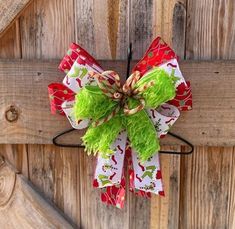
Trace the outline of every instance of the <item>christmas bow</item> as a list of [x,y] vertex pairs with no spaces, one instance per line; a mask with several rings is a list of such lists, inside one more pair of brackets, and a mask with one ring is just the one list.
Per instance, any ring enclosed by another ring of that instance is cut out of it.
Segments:
[[78,45],[72,44],[67,54],[62,61],[59,68],[67,74],[62,84],[54,83],[48,86],[52,113],[58,112],[67,116],[74,129],[81,129],[88,126],[87,132],[82,138],[88,153],[98,153],[97,165],[93,185],[104,189],[101,195],[102,201],[121,208],[124,204],[125,188],[125,179],[124,160],[127,164],[130,180],[130,190],[139,195],[149,197],[151,192],[157,194],[164,195],[162,184],[158,152],[160,148],[158,138],[165,136],[169,129],[178,118],[181,110],[189,110],[192,106],[192,97],[189,83],[186,83],[180,71],[177,60],[177,56],[171,48],[158,37],[154,40],[141,61],[135,66],[131,75],[123,85],[121,85],[120,78],[114,71],[104,71],[94,58]]
[[157,68],[153,68],[141,77],[140,72],[135,70],[122,87],[118,74],[112,71],[106,71],[101,73],[90,72],[90,76],[98,80],[98,86],[86,86],[77,94],[74,108],[74,112],[76,120],[82,120],[87,119],[91,120],[91,124],[86,133],[82,139],[88,153],[98,153],[104,158],[110,157],[115,152],[110,147],[122,130],[127,130],[127,134],[132,146],[136,151],[141,161],[144,162],[160,150],[159,142],[156,136],[156,131],[152,122],[144,108],[149,108],[153,109],[175,97],[175,84],[178,78],[168,74],[165,70]]

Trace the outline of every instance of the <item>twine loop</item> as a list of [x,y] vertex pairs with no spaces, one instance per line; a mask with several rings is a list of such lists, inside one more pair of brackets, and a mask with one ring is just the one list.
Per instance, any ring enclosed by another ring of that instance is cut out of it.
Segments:
[[[145,105],[145,101],[140,95],[143,91],[150,87],[154,84],[152,81],[143,85],[143,86],[137,88],[135,87],[141,76],[139,71],[134,71],[126,81],[123,85],[121,85],[120,76],[114,71],[105,71],[101,73],[90,71],[89,74],[92,77],[96,79],[99,87],[104,94],[111,99],[118,102],[118,104],[109,115],[97,121],[93,122],[93,126],[97,126],[103,123],[108,121],[118,113],[122,108],[125,115],[132,115],[144,109]],[[140,103],[137,107],[130,109],[128,105],[128,98],[135,98]]]

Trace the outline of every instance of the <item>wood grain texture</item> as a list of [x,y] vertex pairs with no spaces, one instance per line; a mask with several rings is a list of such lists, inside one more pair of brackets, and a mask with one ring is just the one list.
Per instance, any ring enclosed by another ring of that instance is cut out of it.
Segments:
[[128,0],[121,0],[109,1],[103,0],[95,1],[89,0],[87,1],[76,1],[76,9],[75,13],[76,23],[76,41],[80,44],[86,49],[95,57],[101,59],[121,59],[126,58],[127,53],[128,41],[129,43],[128,36]]
[[[179,40],[177,36],[177,38],[175,38],[175,34],[179,35],[185,25],[186,21],[184,19],[186,12],[186,8],[187,0],[154,0],[153,3],[153,33],[156,37],[156,35],[160,36],[170,45],[172,45],[176,40],[180,45],[180,43],[184,43],[184,38],[183,40]],[[182,49],[178,49],[175,51],[181,51],[176,53],[181,56],[181,52],[184,51],[184,47],[182,51]],[[184,36],[185,34],[184,33],[179,36]],[[175,49],[178,46],[174,46]]]
[[[165,193],[164,199],[159,196],[153,196],[151,201],[150,228],[153,229],[159,229],[164,228],[173,229],[178,228],[179,219],[180,185],[180,156],[174,155],[161,155],[160,159],[163,176],[163,181]],[[161,36],[175,51],[180,58],[184,60],[185,52],[185,40],[186,18],[186,0],[177,1],[173,0],[166,1],[158,0],[153,2],[153,37]],[[175,147],[163,146],[163,150],[169,150],[180,151],[180,146]]]
[[188,0],[187,15],[186,52],[187,58],[192,59],[229,59],[234,58],[235,52],[235,10],[235,0],[217,0],[215,1],[211,0],[205,1],[201,0],[197,1],[192,0]]
[[[0,134],[0,143],[37,143],[44,144],[51,143],[52,136],[70,126],[64,117],[57,115],[51,115],[49,109],[49,103],[47,93],[47,85],[51,82],[61,82],[64,74],[57,74],[57,62],[35,61],[0,61],[0,83],[1,105],[1,124],[4,128]],[[213,62],[191,62],[187,61],[181,63],[181,69],[187,80],[191,80],[194,99],[194,109],[189,112],[182,112],[181,116],[172,129],[176,133],[186,137],[196,145],[233,145],[235,141],[234,114],[230,109],[233,109],[235,96],[233,88],[235,83],[234,78],[235,72],[234,61],[226,62],[217,61]],[[16,122],[11,123],[6,120],[4,114],[11,104],[17,110],[19,117]],[[121,69],[117,72],[123,72],[124,68],[122,66],[126,63],[115,61],[103,61],[102,64],[106,69],[108,65],[111,69]],[[162,142],[166,144],[172,143],[171,139],[167,138]],[[221,80],[223,80],[223,87],[221,87]],[[5,80],[6,73],[9,77]]]
[[[13,25],[8,29],[6,33],[3,34],[0,39],[0,58],[20,58],[21,56],[20,32],[20,26],[19,19],[17,19]],[[25,145],[12,145],[6,144],[8,145],[0,145],[0,154],[4,156],[17,170],[21,172],[27,177],[28,175],[28,169],[27,150],[27,146]]]
[[180,228],[217,228],[234,228],[235,201],[234,196],[235,181],[234,178],[235,169],[234,165],[235,161],[234,154],[234,150],[232,147],[228,148],[217,147],[205,147],[197,147],[193,155],[186,158],[182,158],[181,166],[182,170],[181,177],[181,207]]
[[185,1],[179,1],[175,3],[173,11],[172,27],[172,31],[170,31],[172,34],[172,47],[177,54],[181,59],[184,59],[185,55],[185,46],[186,26],[186,5]]
[[15,228],[56,228],[63,228],[70,229],[75,227],[70,223],[53,207],[41,196],[34,189],[23,176],[16,173],[10,166],[4,163],[1,158],[0,167],[0,217],[0,221],[1,227],[14,229]]
[[0,38],[6,30],[14,23],[14,21],[22,12],[29,4],[32,1],[30,0],[1,0],[0,3]]
[[74,0],[68,0],[65,1],[61,0],[34,0],[30,6],[26,9],[24,13],[20,18],[20,25],[22,53],[22,58],[44,58],[48,59],[55,58],[61,58],[65,53],[70,43],[75,40],[74,19]]
[[108,35],[110,47],[111,55],[112,59],[114,59],[116,58],[117,44],[118,26],[119,22],[119,0],[114,1],[110,0],[107,1],[108,7],[107,5],[108,13]]
[[[160,155],[161,168],[163,177],[163,182],[165,194],[165,197],[156,196],[154,195],[152,196],[151,205],[150,229],[160,229],[164,228],[173,229],[178,228],[179,217],[179,213],[180,181],[180,156],[174,155]],[[181,146],[174,147],[165,146],[161,149],[172,151],[181,151]]]
[[[76,9],[76,41],[84,47],[97,58],[102,59],[126,59],[129,39],[128,28],[129,30],[128,19],[128,0],[121,0],[109,1],[103,0],[95,1],[89,0],[87,1],[76,1],[77,6]],[[92,188],[93,177],[96,159],[92,157],[88,157],[83,151],[80,163],[81,184],[81,204],[82,208],[81,215],[81,228],[98,228],[102,229],[109,228],[133,228],[130,226],[129,211],[129,204],[128,199],[129,193],[127,193],[127,199],[124,210],[120,210],[110,206],[108,207],[100,201],[100,190]],[[124,75],[126,67],[120,65],[121,62],[117,62],[115,69],[121,71],[121,75]],[[113,66],[109,62],[104,65],[105,69],[113,69]],[[142,216],[140,214],[136,214],[137,218]]]
[[[233,159],[234,150],[232,147],[226,148],[220,147],[208,147],[196,147],[194,154],[189,157],[182,158],[181,165],[181,169],[180,222],[179,227],[183,229],[186,228],[220,228],[234,228],[234,195],[232,190],[234,190],[234,157]],[[230,59],[235,57],[235,47],[234,36],[235,28],[234,17],[235,13],[234,8],[234,1],[230,0],[206,1],[196,1],[188,0],[187,9],[186,49],[186,58],[191,59],[205,59],[209,60],[218,59]],[[226,93],[221,92],[221,98],[225,100]],[[224,81],[221,79],[221,88],[223,88]],[[231,135],[227,137],[231,140]]]
[[[155,15],[154,6],[160,2],[158,1],[147,1],[131,0],[129,4],[129,39],[133,46],[133,59],[140,59],[143,55],[147,48],[150,44],[152,39],[159,34],[154,33],[155,21],[154,19]],[[158,199],[160,203],[157,209],[153,207],[158,204],[154,195],[151,201],[148,201],[142,198],[137,198],[133,195],[129,195],[129,216],[130,220],[129,227],[132,228],[157,228],[158,225],[165,225],[161,216],[167,212],[168,204],[168,199],[162,200],[163,202],[160,201],[160,198]],[[165,160],[163,160],[162,166],[167,168],[172,166]],[[169,182],[170,173],[164,177],[166,182]],[[171,220],[171,218],[167,213],[165,217],[167,220]],[[165,207],[161,204],[164,202],[165,203]],[[159,220],[156,223],[156,217]],[[160,212],[159,208],[162,210]]]
[[21,172],[25,177],[28,177],[28,149],[26,144],[22,145],[12,144],[14,145],[6,144],[1,144],[0,147],[0,155],[4,157],[6,161],[8,161],[16,170]]
[[129,227],[127,228],[135,229],[150,228],[151,224],[151,202],[152,200],[141,197],[136,196],[131,193],[129,193],[129,199],[128,197],[129,207],[128,211],[129,215]]
[[15,23],[9,29],[0,39],[0,58],[20,58],[21,56],[20,32],[19,23],[19,19],[17,19]]
[[133,50],[133,59],[138,59],[142,58],[143,55],[147,48],[150,44],[152,39],[153,39],[153,31],[152,33],[153,27],[153,17],[152,19],[153,11],[153,1],[131,0],[130,0],[129,13],[130,17],[129,22],[130,38],[130,42],[132,42]]
[[78,149],[68,149],[55,147],[52,145],[29,145],[28,148],[29,172],[29,178],[32,183],[49,199],[55,203],[79,228],[80,224],[80,213],[81,209],[80,196],[80,184],[79,161],[79,157],[81,153]]
[[[52,201],[73,221],[78,229],[80,226],[80,184],[78,171],[79,157],[77,150],[63,149],[59,149],[51,145],[28,145],[29,180],[48,197]],[[58,0],[47,1],[35,0],[20,18],[21,32],[22,58],[44,58],[48,59],[55,58],[62,58],[71,42],[75,41],[75,20],[74,13],[75,1],[71,0],[66,1]],[[40,77],[41,72],[38,72],[37,76],[33,77]],[[53,75],[59,75],[58,71]],[[40,88],[43,90],[46,88]]]

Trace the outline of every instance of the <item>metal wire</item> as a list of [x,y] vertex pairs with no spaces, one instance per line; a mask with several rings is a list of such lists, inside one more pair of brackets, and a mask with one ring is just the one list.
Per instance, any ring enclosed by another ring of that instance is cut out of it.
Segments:
[[83,145],[79,144],[70,144],[58,143],[57,141],[60,137],[65,135],[76,130],[77,129],[71,128],[69,129],[68,129],[64,131],[63,131],[55,136],[54,136],[52,140],[53,144],[59,147],[63,147],[76,148],[86,148]]
[[190,150],[186,151],[187,152],[181,151],[180,152],[174,151],[159,151],[160,154],[168,154],[183,155],[188,155],[193,153],[194,149],[194,145],[182,137],[170,132],[167,133],[167,134],[181,141],[182,142],[183,142],[190,147]]

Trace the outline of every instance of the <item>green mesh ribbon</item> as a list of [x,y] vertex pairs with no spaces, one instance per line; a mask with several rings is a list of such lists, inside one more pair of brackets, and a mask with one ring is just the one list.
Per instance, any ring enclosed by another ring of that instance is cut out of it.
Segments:
[[[102,157],[107,158],[114,153],[110,147],[123,129],[127,130],[128,137],[130,141],[131,146],[136,152],[141,161],[146,161],[157,152],[159,151],[160,147],[155,128],[151,120],[144,109],[141,110],[131,115],[126,115],[123,110],[124,102],[132,109],[141,104],[139,98],[145,101],[145,108],[155,109],[164,103],[174,98],[175,96],[175,84],[178,79],[174,76],[174,72],[170,75],[164,70],[157,68],[153,68],[140,79],[135,84],[132,89],[134,91],[139,90],[138,95],[132,96],[130,91],[125,94],[125,99],[120,102],[107,96],[99,86],[85,86],[76,96],[74,108],[74,113],[77,120],[90,119],[92,123],[101,119],[107,120],[97,126],[90,125],[82,139],[88,154],[94,153],[92,154],[100,153]],[[116,113],[113,111],[118,107],[120,107]],[[151,86],[147,87],[145,86],[151,82]],[[108,116],[112,118],[107,119]]]

